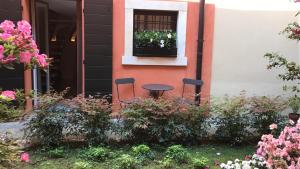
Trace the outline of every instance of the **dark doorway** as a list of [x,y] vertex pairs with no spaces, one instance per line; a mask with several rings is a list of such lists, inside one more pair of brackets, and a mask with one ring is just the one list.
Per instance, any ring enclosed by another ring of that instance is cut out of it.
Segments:
[[81,5],[77,5],[81,1],[73,0],[33,0],[34,6],[34,23],[36,40],[42,53],[47,53],[51,59],[52,57],[52,62],[47,72],[38,69],[34,74],[34,77],[36,81],[36,87],[39,92],[44,92],[50,90],[61,91],[69,87],[71,95],[76,95],[79,91],[77,85],[78,81],[77,71],[78,73],[78,60],[80,53],[78,53],[77,49],[81,37],[78,38],[78,27],[80,20],[81,13],[79,13],[77,9]]

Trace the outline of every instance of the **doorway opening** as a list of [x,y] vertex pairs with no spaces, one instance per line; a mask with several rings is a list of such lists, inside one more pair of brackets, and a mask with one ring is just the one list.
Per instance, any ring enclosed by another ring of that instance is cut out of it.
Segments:
[[52,60],[51,64],[46,72],[42,70],[34,70],[33,75],[34,83],[34,89],[42,93],[50,90],[61,91],[65,90],[68,86],[70,95],[76,95],[81,92],[81,73],[81,53],[81,0],[31,0],[32,14],[32,22],[34,35],[41,52],[47,54]]

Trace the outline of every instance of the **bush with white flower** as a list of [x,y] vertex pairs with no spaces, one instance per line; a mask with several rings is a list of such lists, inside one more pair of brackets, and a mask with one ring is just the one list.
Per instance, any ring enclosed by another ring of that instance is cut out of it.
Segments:
[[18,64],[22,63],[27,67],[25,68],[30,68],[35,65],[41,68],[46,68],[49,64],[49,58],[44,54],[40,54],[37,46],[35,42],[32,37],[31,26],[27,21],[19,21],[16,26],[12,21],[6,20],[0,24],[0,67],[4,67],[10,69],[14,69],[14,64]]
[[171,31],[173,30],[159,31],[149,31],[145,30],[143,31],[138,31],[134,33],[135,47],[138,48],[165,48],[169,49],[176,48],[176,32]]
[[249,160],[241,160],[237,159],[233,161],[228,161],[227,163],[223,163],[219,166],[223,169],[267,169],[267,163],[264,158],[257,155],[253,155],[251,159]]

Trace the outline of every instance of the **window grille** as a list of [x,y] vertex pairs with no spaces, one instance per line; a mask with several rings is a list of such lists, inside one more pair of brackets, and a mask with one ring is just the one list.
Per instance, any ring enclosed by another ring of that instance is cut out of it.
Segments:
[[168,11],[148,10],[134,10],[134,31],[142,31],[146,30],[151,31],[158,31],[171,30],[174,32],[176,32],[177,22],[178,12],[174,11]]

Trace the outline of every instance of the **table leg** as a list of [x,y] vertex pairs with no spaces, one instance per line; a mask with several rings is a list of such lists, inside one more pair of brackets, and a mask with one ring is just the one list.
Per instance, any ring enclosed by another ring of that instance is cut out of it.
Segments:
[[154,99],[158,99],[160,96],[160,95],[159,91],[150,91],[150,96],[154,98]]

